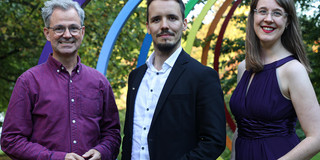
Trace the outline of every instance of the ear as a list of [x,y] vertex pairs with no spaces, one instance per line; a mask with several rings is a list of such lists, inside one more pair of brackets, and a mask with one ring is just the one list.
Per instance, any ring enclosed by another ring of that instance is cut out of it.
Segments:
[[82,34],[82,39],[83,39],[85,32],[85,26],[82,26],[81,32]]
[[186,17],[183,21],[183,30],[184,32],[187,28],[187,21]]
[[48,42],[49,41],[50,41],[49,29],[45,27],[44,26],[43,31],[45,36]]
[[148,22],[146,22],[147,33],[150,34],[151,34]]

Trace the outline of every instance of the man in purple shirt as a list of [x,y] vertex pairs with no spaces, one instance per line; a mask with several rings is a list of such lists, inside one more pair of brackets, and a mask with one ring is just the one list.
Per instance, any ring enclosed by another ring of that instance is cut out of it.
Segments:
[[121,140],[119,117],[117,108],[111,87],[106,77],[96,70],[82,64],[77,53],[83,38],[85,32],[85,28],[83,24],[84,18],[84,12],[81,8],[78,3],[71,0],[52,0],[46,2],[45,6],[42,10],[42,14],[45,24],[44,33],[48,41],[50,41],[54,52],[49,57],[47,62],[29,69],[18,78],[10,100],[3,127],[3,131],[1,137],[1,146],[3,151],[11,158],[15,160],[82,160],[86,159],[95,160],[101,159],[106,160],[115,160],[118,154]]

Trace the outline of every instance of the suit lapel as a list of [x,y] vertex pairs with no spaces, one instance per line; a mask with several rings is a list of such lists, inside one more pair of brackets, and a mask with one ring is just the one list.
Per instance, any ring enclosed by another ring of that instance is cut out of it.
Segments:
[[[129,120],[130,125],[129,126],[133,127],[134,108],[134,106],[137,94],[138,89],[142,80],[147,69],[147,65],[145,64],[139,68],[135,71],[137,72],[132,75],[132,82],[128,89],[131,90],[129,94],[133,95],[130,98],[129,105],[127,109],[128,112],[129,110],[130,119],[129,117],[130,122]],[[132,127],[131,130],[129,131],[132,131]]]
[[130,104],[133,105],[134,105],[134,104],[136,97],[138,89],[142,80],[147,69],[147,65],[145,63],[142,67],[141,65],[141,68],[136,71],[138,72],[134,75],[132,85],[130,89],[132,90],[133,97],[132,98]]
[[183,50],[182,50],[175,63],[166,81],[162,91],[159,98],[155,111],[151,124],[151,129],[153,125],[153,124],[162,108],[169,94],[175,85],[177,80],[179,79],[180,75],[184,72],[185,68],[185,64],[188,62],[188,58],[190,58],[190,56]]

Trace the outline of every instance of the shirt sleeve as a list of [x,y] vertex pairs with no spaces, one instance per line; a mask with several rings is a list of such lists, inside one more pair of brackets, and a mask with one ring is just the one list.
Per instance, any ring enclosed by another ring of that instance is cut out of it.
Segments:
[[58,160],[64,160],[66,153],[64,152],[57,152],[51,151],[46,148],[38,143],[34,143],[29,141],[32,135],[32,131],[33,125],[31,112],[35,96],[30,94],[27,81],[24,80],[23,76],[20,76],[17,81],[14,88],[5,117],[1,138],[1,148],[7,155],[13,159],[36,160],[43,160],[47,159]]
[[196,111],[198,119],[196,123],[199,128],[198,132],[199,134],[199,141],[196,147],[188,153],[184,155],[181,159],[185,160],[192,159],[217,159],[225,149],[226,141],[226,124],[224,107],[224,103],[223,94],[221,89],[220,82],[218,75],[215,71],[210,68],[206,68],[201,75],[202,75],[198,83],[199,83],[197,95],[196,100]]
[[113,160],[117,158],[119,151],[121,141],[120,130],[120,126],[118,109],[116,105],[114,95],[111,87],[108,81],[107,84],[103,86],[103,115],[102,119],[100,123],[101,131],[101,139],[99,145],[93,148],[97,150],[100,152],[102,160]]

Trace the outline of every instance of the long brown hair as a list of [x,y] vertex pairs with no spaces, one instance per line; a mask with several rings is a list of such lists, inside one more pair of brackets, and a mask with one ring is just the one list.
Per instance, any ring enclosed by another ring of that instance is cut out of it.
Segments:
[[[306,53],[302,39],[301,32],[298,19],[297,17],[295,5],[293,0],[276,0],[277,3],[284,9],[287,14],[288,21],[288,25],[285,30],[281,37],[281,41],[284,47],[296,57],[304,66],[308,72],[312,72]],[[261,57],[261,49],[260,40],[257,36],[254,30],[254,9],[256,9],[257,4],[259,0],[252,0],[248,17],[246,32],[246,40],[245,44],[246,56],[245,61],[246,59],[246,69],[254,72],[258,72],[263,69],[263,65]]]

